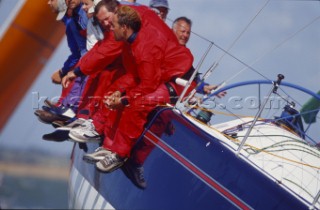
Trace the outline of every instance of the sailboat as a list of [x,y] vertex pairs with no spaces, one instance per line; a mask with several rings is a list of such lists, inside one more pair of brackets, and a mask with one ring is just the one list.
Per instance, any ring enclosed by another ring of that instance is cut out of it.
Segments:
[[[144,153],[143,174],[146,184],[142,188],[124,167],[110,173],[103,173],[97,170],[94,165],[86,163],[81,159],[86,152],[91,153],[100,145],[96,144],[74,145],[70,176],[69,204],[70,208],[99,209],[320,209],[320,172],[319,127],[316,123],[309,125],[302,120],[304,115],[317,110],[299,112],[304,103],[309,99],[320,101],[320,95],[300,85],[289,82],[292,72],[287,71],[269,75],[254,66],[262,57],[258,57],[250,64],[232,53],[233,48],[267,7],[275,2],[267,1],[259,4],[259,8],[229,48],[222,47],[216,43],[200,36],[196,37],[205,40],[209,45],[201,51],[196,69],[199,73],[203,68],[202,81],[208,81],[211,74],[228,74],[227,72],[217,73],[224,60],[232,60],[242,66],[238,72],[234,72],[218,83],[218,88],[208,95],[200,96],[194,93],[188,95],[184,92],[175,105],[160,107],[149,121],[137,144],[150,145],[146,147],[135,146],[133,152]],[[291,40],[301,32],[319,20],[319,16],[311,19],[272,47],[264,55],[268,55]],[[165,131],[161,134],[153,132],[152,127],[165,119]],[[212,47],[220,52],[212,64]],[[227,96],[220,99],[216,96],[223,91],[227,91]]]
[[[166,107],[159,111],[146,129],[142,141],[147,141],[154,145],[143,166],[148,185],[144,190],[137,187],[124,170],[118,170],[110,174],[104,174],[95,169],[93,165],[84,163],[82,157],[85,152],[77,147],[74,148],[70,185],[71,190],[70,205],[76,208],[155,209],[181,209],[206,209],[210,208],[229,209],[319,209],[320,205],[319,198],[320,194],[319,187],[320,152],[319,147],[307,141],[307,134],[298,126],[301,119],[290,105],[285,105],[282,116],[272,119],[262,118],[258,115],[254,117],[242,117],[222,123],[210,125],[189,113],[173,107]],[[175,131],[169,136],[164,135],[160,137],[148,129],[160,118],[169,117]],[[88,145],[88,152],[94,151],[97,145]],[[319,96],[310,92],[313,97],[320,100]],[[291,84],[283,82],[283,86],[291,86]],[[230,88],[226,86],[223,90]],[[248,83],[253,84],[257,81]]]
[[[147,142],[152,148],[143,165],[144,175],[147,184],[142,190],[123,168],[108,174],[97,171],[94,165],[86,163],[82,160],[83,155],[94,151],[99,144],[73,145],[69,191],[69,207],[76,209],[265,209],[320,209],[319,153],[319,120],[317,116],[313,118],[312,123],[306,123],[303,118],[306,114],[315,113],[320,110],[300,110],[309,99],[319,102],[318,84],[320,71],[309,71],[319,68],[319,1],[233,1],[205,0],[196,2],[170,1],[171,12],[168,17],[186,15],[194,21],[198,15],[201,22],[195,22],[193,27],[197,33],[192,34],[189,47],[195,56],[198,71],[202,73],[202,78],[210,83],[220,84],[217,90],[206,96],[186,95],[188,99],[196,99],[192,104],[187,100],[181,100],[174,106],[161,107],[150,121],[138,142]],[[19,15],[10,17],[13,22],[2,37],[1,44],[6,50],[1,51],[3,90],[1,129],[15,106],[38,73],[45,62],[50,57],[63,35],[63,26],[56,22],[54,15],[47,10],[47,6],[45,2],[19,0],[16,10]],[[170,116],[170,131],[160,136],[155,135],[150,129],[158,120]],[[221,99],[214,97],[221,91],[227,91],[227,96]],[[28,44],[24,51],[19,43]],[[292,15],[287,7],[295,11],[296,16]],[[280,37],[278,31],[286,32]],[[34,18],[22,18],[30,15]],[[11,97],[14,91],[16,97]]]

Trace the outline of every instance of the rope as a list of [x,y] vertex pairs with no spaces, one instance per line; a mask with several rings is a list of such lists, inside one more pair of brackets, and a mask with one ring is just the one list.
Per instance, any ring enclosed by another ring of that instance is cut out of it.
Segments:
[[[288,158],[277,155],[267,151],[261,149],[249,144],[245,144],[245,146],[249,147],[256,150],[260,150],[262,152],[272,156],[276,157],[280,159],[286,160],[286,161],[295,163],[297,164],[306,166],[317,169],[320,169],[320,167],[298,161],[293,160]],[[240,142],[239,140],[234,138],[230,136],[220,132],[221,131],[215,130],[218,132],[223,135],[230,140],[237,144],[237,143],[241,143]]]
[[[250,148],[273,156],[287,161],[290,162],[292,162],[297,164],[306,166],[317,169],[320,169],[320,167],[298,161],[293,160],[285,157],[280,156],[264,150],[264,148],[258,148],[252,145],[246,143],[245,146],[249,147]],[[240,142],[239,140],[228,135],[218,130],[213,127],[211,127],[204,123],[194,118],[194,117],[187,113],[184,113],[187,115],[193,117],[193,119],[197,121],[207,127],[221,134],[227,138],[228,139],[232,141],[237,144],[240,144]],[[269,139],[270,135],[266,135],[262,133],[261,133],[262,135],[260,136],[268,137]],[[299,150],[302,151],[304,150]],[[209,109],[208,111],[210,111]],[[251,135],[250,137],[252,137]],[[300,140],[299,142],[301,142]]]
[[209,112],[213,114],[220,114],[225,116],[229,116],[236,117],[240,119],[240,117],[243,118],[253,118],[253,116],[242,115],[234,114],[231,112],[231,114],[224,112],[222,112],[214,110],[207,109],[203,107],[196,105],[195,106],[187,105],[187,107],[192,108],[190,109],[194,108]]

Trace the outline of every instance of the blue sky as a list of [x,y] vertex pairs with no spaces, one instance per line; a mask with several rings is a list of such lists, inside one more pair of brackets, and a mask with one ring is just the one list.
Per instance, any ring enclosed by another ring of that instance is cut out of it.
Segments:
[[[205,72],[213,62],[219,62],[218,66],[210,76],[208,82],[218,84],[225,80],[229,83],[255,79],[264,79],[259,74],[247,69],[239,62],[216,47],[226,50],[234,43],[232,48],[228,52],[253,68],[265,77],[274,80],[279,72],[284,74],[286,82],[294,83],[316,92],[320,89],[319,85],[320,73],[320,1],[301,1],[279,0],[270,1],[254,0],[200,0],[196,1],[186,0],[169,1],[170,9],[166,23],[171,26],[173,20],[180,16],[186,16],[193,21],[192,29],[196,34],[192,34],[191,39],[188,45],[195,57],[195,67],[210,43],[196,35],[198,34],[215,43],[199,72]],[[1,134],[0,141],[0,146],[17,147],[28,149],[35,148],[63,155],[70,153],[72,142],[54,143],[41,140],[42,135],[54,131],[51,126],[40,123],[33,114],[35,104],[34,93],[38,92],[40,96],[52,98],[59,95],[61,87],[51,84],[50,79],[51,73],[62,66],[62,62],[69,52],[64,39],[35,82],[27,92],[21,103]],[[308,96],[296,95],[303,100],[307,100]],[[319,136],[320,129],[316,129],[314,133]],[[148,1],[138,1],[140,3],[148,5]],[[0,15],[0,23],[4,17]],[[5,3],[11,1],[5,0],[1,4]],[[234,77],[240,71],[238,76]]]

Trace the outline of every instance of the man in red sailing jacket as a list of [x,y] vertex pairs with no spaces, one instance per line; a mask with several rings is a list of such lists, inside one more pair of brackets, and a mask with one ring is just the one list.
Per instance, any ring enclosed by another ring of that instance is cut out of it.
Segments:
[[121,56],[123,45],[123,43],[115,41],[113,33],[110,30],[110,23],[111,19],[107,16],[98,17],[102,20],[100,23],[104,30],[104,39],[95,44],[93,48],[81,59],[74,71],[69,72],[66,77],[63,78],[63,85],[68,86],[70,82],[78,76],[85,75],[89,75],[88,81],[82,96],[83,100],[80,104],[76,120],[66,125],[59,128],[61,130],[69,130],[73,127],[81,124],[91,117],[100,109],[102,104],[101,102],[107,88],[118,78],[123,75],[124,71],[121,60]]
[[147,115],[158,105],[170,103],[170,95],[167,86],[163,84],[167,82],[175,77],[179,77],[185,74],[192,64],[193,58],[189,50],[180,46],[176,39],[171,41],[167,41],[168,36],[160,33],[156,27],[147,27],[139,29],[137,26],[140,21],[138,13],[130,7],[124,6],[118,9],[114,18],[113,27],[116,41],[127,40],[131,45],[131,50],[137,65],[137,75],[130,74],[139,80],[139,85],[129,89],[121,86],[121,79],[117,81],[118,86],[113,87],[119,89],[106,99],[106,104],[110,109],[115,109],[124,105],[124,109],[113,139],[105,139],[104,146],[114,153],[105,156],[105,157],[96,164],[97,168],[103,171],[109,172],[122,165],[123,159],[129,157],[131,150],[137,139],[143,131],[143,128],[147,120]]
[[[128,45],[126,51],[129,60],[132,55],[137,69],[133,68],[115,83],[110,90],[114,91],[111,95],[107,97],[105,103],[109,109],[123,109],[121,118],[117,126],[112,128],[114,135],[111,137],[107,134],[102,148],[91,155],[97,157],[95,160],[100,160],[96,165],[98,169],[106,172],[110,172],[121,166],[126,158],[129,157],[131,149],[142,132],[147,119],[147,115],[158,105],[164,104],[170,102],[170,94],[165,83],[176,77],[184,75],[192,65],[193,57],[188,49],[179,45],[175,36],[168,26],[165,25],[153,11],[143,6],[120,6],[116,11],[113,21],[114,34],[116,40],[125,40]],[[68,134],[72,137],[73,130]]]

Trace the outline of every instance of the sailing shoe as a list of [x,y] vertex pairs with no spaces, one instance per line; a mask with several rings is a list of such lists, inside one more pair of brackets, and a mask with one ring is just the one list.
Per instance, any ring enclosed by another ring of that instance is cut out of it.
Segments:
[[109,173],[119,168],[123,165],[126,160],[126,158],[122,158],[115,153],[111,152],[111,154],[106,155],[103,159],[96,163],[96,167],[101,171],[104,172]]
[[69,133],[69,137],[73,140],[80,143],[88,143],[90,142],[97,143],[101,142],[102,138],[102,136],[98,133],[96,131],[94,126],[92,122],[92,120],[86,120],[85,122],[80,125],[76,127],[71,129]]
[[45,98],[44,103],[47,107],[55,107],[55,104],[47,99],[46,100]]
[[102,147],[98,147],[95,151],[96,152],[84,154],[83,156],[83,160],[89,163],[95,164],[97,162],[101,160],[103,160],[106,155],[110,155],[112,153],[111,151],[106,149]]
[[47,106],[43,105],[45,106],[42,106],[42,110],[49,112],[50,112],[50,110],[51,108]]
[[68,117],[69,119],[75,117],[76,115],[75,113],[71,108],[63,106],[59,106],[57,107],[49,107],[49,112],[50,112],[56,115],[61,116]]
[[142,189],[145,189],[147,186],[147,184],[144,177],[144,170],[143,166],[136,164],[131,161],[127,161],[124,165],[123,168],[125,171],[125,173],[132,182],[138,187]]
[[52,122],[57,120],[66,121],[71,118],[69,118],[64,116],[60,116],[53,114],[53,113],[42,110],[37,110],[33,113],[37,116],[38,116],[39,121],[40,121],[47,124],[51,124]]
[[51,124],[54,126],[52,127],[58,128],[66,125],[68,121],[55,120],[55,122],[54,120]]
[[65,125],[58,128],[56,129],[59,130],[70,130],[79,126],[83,124],[86,120],[82,118],[78,118],[80,119],[77,119]]
[[53,132],[48,134],[43,135],[43,140],[52,141],[58,142],[62,142],[67,140],[69,139],[68,132],[69,131],[57,131],[57,130]]

